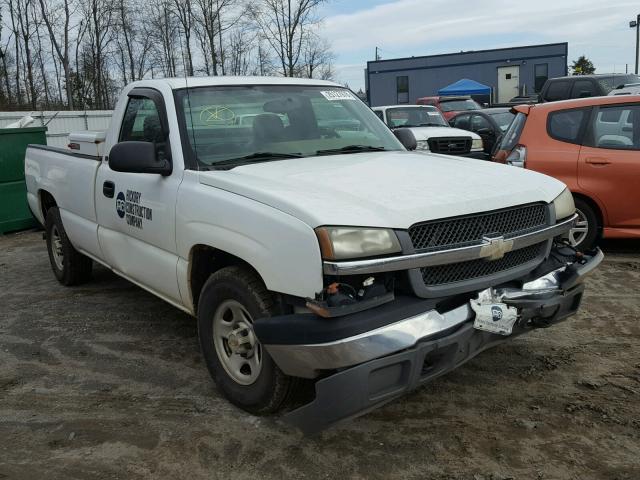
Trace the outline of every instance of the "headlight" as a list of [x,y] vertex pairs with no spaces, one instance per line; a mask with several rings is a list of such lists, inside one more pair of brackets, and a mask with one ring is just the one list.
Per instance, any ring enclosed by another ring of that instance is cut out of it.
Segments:
[[340,260],[381,255],[400,252],[401,248],[397,237],[393,230],[376,228],[338,227],[320,227],[315,230],[318,238],[323,259],[328,260]]
[[417,146],[416,150],[429,150],[429,145],[427,140],[419,140],[421,141],[417,141]]
[[576,209],[573,197],[569,189],[565,188],[561,194],[552,202],[555,208],[556,217],[556,221],[558,221],[569,217],[575,213]]
[[473,139],[471,149],[474,150],[483,150],[483,142],[481,138],[477,139]]

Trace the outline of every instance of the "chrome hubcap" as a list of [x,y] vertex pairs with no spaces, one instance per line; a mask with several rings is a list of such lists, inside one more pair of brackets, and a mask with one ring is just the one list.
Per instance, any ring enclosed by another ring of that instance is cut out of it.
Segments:
[[227,374],[237,383],[241,385],[249,385],[255,382],[261,371],[262,363],[262,351],[261,346],[254,334],[252,324],[252,318],[244,307],[235,300],[226,300],[219,306],[214,314],[213,325],[213,339],[218,357]]
[[51,231],[51,247],[53,259],[56,266],[58,270],[63,270],[64,260],[64,254],[63,250],[61,237],[56,225],[54,225]]
[[588,231],[589,227],[588,222],[586,217],[582,211],[576,208],[576,211],[578,217],[574,227],[569,232],[569,241],[572,246],[575,246],[579,244],[586,238]]

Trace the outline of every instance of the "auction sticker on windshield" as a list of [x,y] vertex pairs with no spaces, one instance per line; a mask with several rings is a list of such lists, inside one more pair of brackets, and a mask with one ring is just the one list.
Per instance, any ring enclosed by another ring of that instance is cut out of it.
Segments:
[[331,101],[348,100],[356,100],[356,98],[350,91],[342,89],[338,89],[334,90],[322,91],[320,93],[327,99]]

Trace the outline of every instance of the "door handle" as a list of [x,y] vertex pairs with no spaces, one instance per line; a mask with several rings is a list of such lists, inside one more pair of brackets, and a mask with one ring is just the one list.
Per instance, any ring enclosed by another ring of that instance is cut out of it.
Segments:
[[110,181],[105,181],[103,184],[103,193],[105,197],[112,198],[114,197],[115,190],[115,186],[114,182]]
[[606,159],[602,158],[593,157],[591,158],[587,158],[585,159],[585,163],[593,165],[598,165],[602,166],[611,164],[611,162]]

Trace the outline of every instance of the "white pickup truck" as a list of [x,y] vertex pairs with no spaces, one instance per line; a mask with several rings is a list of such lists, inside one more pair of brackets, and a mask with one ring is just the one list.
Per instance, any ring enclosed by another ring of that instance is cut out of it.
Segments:
[[125,88],[118,101],[108,133],[74,135],[69,149],[32,145],[26,151],[25,168],[29,206],[44,228],[53,274],[66,286],[88,281],[95,261],[197,318],[199,338],[206,365],[219,388],[233,403],[255,414],[271,413],[283,408],[301,378],[315,381],[315,397],[282,417],[308,433],[375,407],[453,369],[485,349],[521,333],[562,320],[578,310],[584,287],[581,279],[603,259],[600,251],[578,253],[561,240],[575,222],[572,194],[559,181],[531,171],[455,157],[413,153],[416,138],[407,130],[390,131],[351,91],[333,83],[316,80],[220,77],[137,81]]
[[449,125],[440,111],[435,106],[413,105],[396,105],[375,107],[371,108],[391,129],[402,128],[410,129],[417,141],[417,146],[416,150],[420,151],[475,158],[484,160],[488,159],[484,152],[483,140],[477,133],[453,127]]

